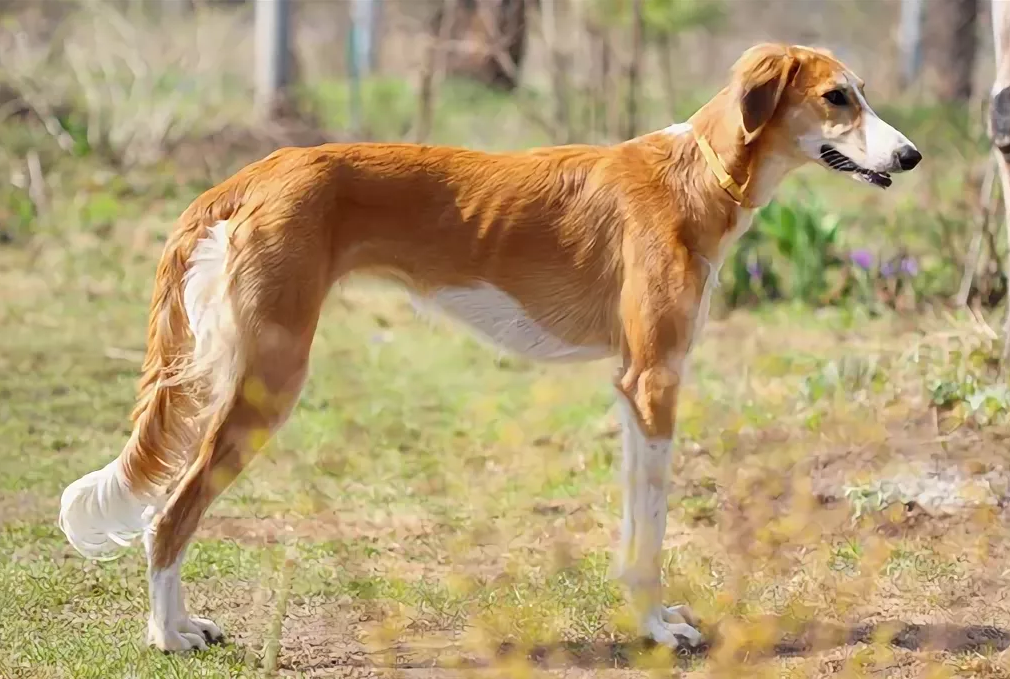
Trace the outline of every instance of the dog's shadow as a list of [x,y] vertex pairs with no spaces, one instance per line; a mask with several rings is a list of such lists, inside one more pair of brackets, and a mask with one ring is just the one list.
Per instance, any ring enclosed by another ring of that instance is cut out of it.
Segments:
[[[905,650],[940,650],[954,653],[1000,651],[1010,647],[1010,632],[993,626],[937,624],[913,624],[896,621],[886,621],[879,623],[851,626],[817,622],[806,623],[794,633],[783,634],[773,643],[763,647],[745,646],[739,651],[751,658],[773,656],[784,657],[809,655],[840,647],[862,643],[885,643]],[[568,642],[522,649],[507,643],[499,648],[499,660],[524,657],[530,663],[543,666],[569,665],[584,668],[625,668],[638,666],[655,651],[655,643],[638,640],[625,642]],[[720,636],[717,630],[709,635],[708,643],[696,648],[683,647],[677,651],[680,658],[704,657],[720,645]],[[767,624],[776,625],[772,618]]]

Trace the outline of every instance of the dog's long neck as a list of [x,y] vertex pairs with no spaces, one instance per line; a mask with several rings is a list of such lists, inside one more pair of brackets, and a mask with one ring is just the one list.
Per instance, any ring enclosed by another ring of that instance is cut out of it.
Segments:
[[[773,139],[769,136],[761,135],[749,145],[745,145],[738,100],[730,87],[726,87],[695,113],[689,120],[693,132],[704,137],[719,157],[725,169],[741,187],[746,187],[746,199],[751,206],[760,207],[768,203],[787,174],[801,164],[795,160],[775,151]],[[710,171],[710,179],[716,190],[721,190],[714,174]]]

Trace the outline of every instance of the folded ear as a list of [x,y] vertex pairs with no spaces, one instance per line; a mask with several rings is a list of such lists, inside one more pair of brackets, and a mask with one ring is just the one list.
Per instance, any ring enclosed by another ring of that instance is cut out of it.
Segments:
[[758,137],[765,126],[772,118],[782,98],[784,92],[799,66],[798,60],[785,48],[774,45],[761,45],[745,52],[734,69],[739,94],[745,144],[749,144]]

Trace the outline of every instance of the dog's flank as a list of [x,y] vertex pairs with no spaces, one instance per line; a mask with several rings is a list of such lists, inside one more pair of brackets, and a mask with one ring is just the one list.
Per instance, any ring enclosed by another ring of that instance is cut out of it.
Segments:
[[[873,117],[856,78],[829,54],[807,48],[763,44],[747,51],[734,66],[730,83],[686,122],[609,147],[574,145],[506,154],[404,144],[336,144],[276,151],[199,196],[180,218],[159,263],[148,326],[148,344],[132,434],[119,458],[66,489],[59,522],[72,544],[85,555],[105,555],[143,531],[149,566],[149,643],[166,651],[199,648],[221,636],[216,625],[187,614],[178,577],[185,549],[206,509],[288,416],[300,393],[321,308],[330,288],[351,272],[378,275],[403,283],[418,306],[433,307],[463,322],[503,350],[546,361],[622,358],[614,383],[622,408],[625,491],[621,570],[642,632],[671,647],[701,641],[689,608],[665,605],[661,597],[661,551],[666,522],[670,450],[688,354],[704,324],[719,268],[729,249],[788,172],[809,161],[857,172],[905,172],[918,162],[918,152],[900,133]],[[838,152],[821,157],[825,145]]]

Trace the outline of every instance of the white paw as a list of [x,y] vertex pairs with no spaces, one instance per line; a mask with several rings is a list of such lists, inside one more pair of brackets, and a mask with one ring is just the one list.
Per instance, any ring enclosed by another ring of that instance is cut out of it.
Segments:
[[222,639],[223,635],[219,627],[209,620],[195,617],[181,619],[170,629],[166,629],[151,620],[149,621],[147,642],[149,646],[153,646],[164,652],[184,652],[194,650],[206,650],[209,643],[215,643]]
[[179,627],[180,632],[202,635],[208,643],[216,643],[222,640],[224,636],[222,631],[215,623],[208,619],[196,617],[191,617],[182,621]]
[[675,649],[681,645],[681,637],[692,647],[698,646],[702,641],[702,636],[698,630],[687,621],[697,623],[689,608],[685,606],[657,607],[643,620],[643,633],[659,644]]
[[698,619],[687,605],[675,605],[673,606],[665,607],[662,612],[662,616],[665,621],[669,623],[686,623],[694,627],[698,627]]

